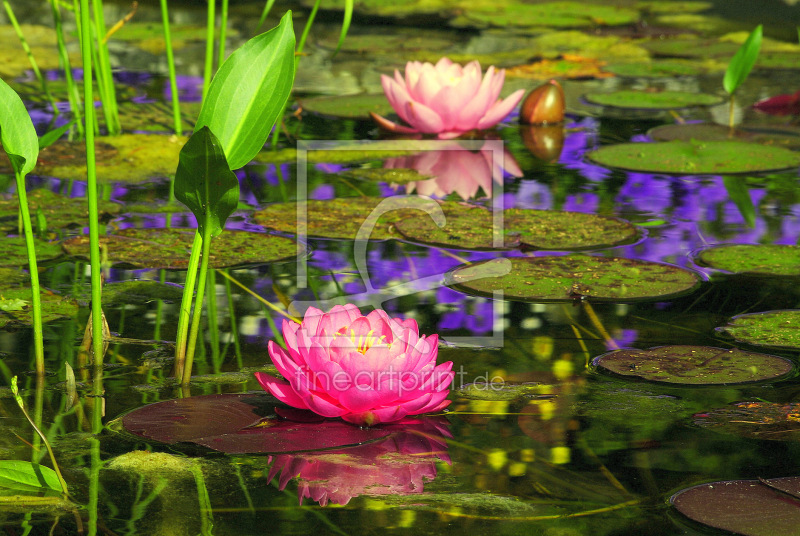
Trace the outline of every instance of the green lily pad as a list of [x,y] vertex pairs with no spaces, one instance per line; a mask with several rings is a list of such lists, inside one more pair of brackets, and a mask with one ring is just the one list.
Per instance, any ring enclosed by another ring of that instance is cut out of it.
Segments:
[[695,414],[692,419],[696,425],[716,431],[754,439],[785,441],[795,441],[800,440],[800,403],[792,403],[780,404],[763,401],[748,401],[735,403],[724,407],[713,410]]
[[642,350],[634,349],[616,350],[602,355],[594,359],[593,364],[602,370],[625,376],[631,376],[650,381],[690,385],[736,384],[761,381],[779,378],[792,372],[794,367],[790,360],[776,356],[734,349],[726,349],[704,346],[693,346],[671,345]]
[[638,9],[646,10],[651,13],[693,13],[705,11],[713,7],[713,2],[697,1],[675,1],[653,0],[641,0],[635,3]]
[[733,317],[726,326],[716,328],[718,332],[729,335],[734,338],[737,342],[760,346],[800,350],[800,310],[778,310],[756,313],[744,314]]
[[341,118],[364,119],[370,119],[369,113],[373,112],[380,115],[385,115],[393,113],[393,109],[384,94],[367,94],[363,95],[334,96],[299,99],[302,110],[321,115]]
[[800,56],[795,52],[766,52],[759,55],[756,63],[756,67],[768,69],[775,69],[796,70],[800,69]]
[[758,144],[735,141],[673,141],[650,143],[628,143],[605,146],[587,154],[590,160],[600,165],[640,172],[687,174],[733,174],[763,172],[791,168],[800,165],[800,154],[781,147],[771,147]]
[[[179,153],[187,138],[172,136],[155,137],[151,135],[136,134],[125,134],[118,136],[98,138],[96,147],[97,177],[99,181],[114,182],[141,182],[154,178],[163,178],[173,175],[177,166]],[[86,180],[85,143],[61,140],[39,152],[39,159],[34,173],[38,175],[56,177],[62,180]],[[12,169],[5,153],[0,153],[0,173],[8,173]]]
[[538,249],[561,250],[572,250],[614,245],[635,240],[638,235],[636,228],[628,222],[614,218],[582,213],[519,209],[504,210],[502,228],[498,228],[500,246],[496,247],[493,235],[493,213],[485,209],[461,204],[444,204],[443,208],[446,219],[445,227],[440,227],[428,216],[413,215],[396,223],[395,228],[404,238],[417,242],[445,247],[486,250],[493,249],[509,249],[522,246]]
[[662,125],[649,130],[648,134],[654,141],[671,141],[678,140],[687,142],[712,141],[737,141],[758,143],[766,145],[783,147],[793,150],[800,150],[800,129],[786,125],[766,127],[762,126],[740,125],[732,131],[728,126],[709,123],[691,123],[689,124],[678,124]]
[[698,76],[707,73],[708,69],[703,63],[691,61],[667,60],[656,60],[658,59],[647,62],[627,62],[611,63],[605,66],[604,70],[621,77],[644,78],[651,78],[687,76]]
[[[24,237],[19,236],[17,237],[0,237],[0,251],[4,252],[0,259],[0,267],[22,267],[28,265],[28,259],[26,246]],[[38,263],[59,257],[63,254],[58,243],[48,242],[34,237],[34,244]]]
[[[60,69],[59,56],[55,51],[56,41],[56,33],[53,28],[39,25],[21,24],[20,27],[40,70]],[[1,25],[0,30],[0,74],[5,78],[12,78],[20,75],[31,68],[30,62],[20,42],[14,29],[11,25]],[[80,54],[74,52],[69,56],[73,65],[80,65]]]
[[104,285],[102,297],[104,305],[143,305],[161,300],[171,303],[181,303],[184,288],[179,285],[149,280],[135,280],[116,282]]
[[[69,227],[85,226],[88,219],[88,203],[86,198],[69,198],[45,189],[38,189],[27,192],[28,205],[32,218],[36,217],[37,211],[41,211],[45,218],[47,229],[59,229]],[[17,229],[19,202],[16,196],[9,199],[0,199],[0,221],[5,229]],[[98,206],[101,221],[107,221],[120,212],[122,207],[117,203],[100,200]]]
[[[419,16],[425,14],[438,14],[445,9],[451,7],[451,3],[444,0],[409,0],[402,2],[398,2],[391,0],[361,0],[355,4],[355,8],[356,12],[367,15],[377,15],[387,17]],[[342,10],[343,4],[337,0],[324,0],[319,4],[322,9]],[[308,8],[312,8],[317,3],[316,0],[302,0],[301,4]]]
[[656,92],[631,90],[624,90],[608,93],[589,93],[584,95],[584,99],[591,103],[610,107],[637,109],[677,109],[698,106],[706,106],[718,104],[724,99],[715,95],[701,93],[677,91],[660,91]]
[[736,43],[719,41],[714,39],[703,39],[694,38],[690,39],[674,39],[654,40],[647,42],[642,45],[656,55],[661,56],[703,58],[716,57],[732,57],[738,49],[740,45]]
[[[392,198],[364,197],[352,198],[338,198],[330,200],[311,200],[300,209],[306,211],[307,225],[305,229],[298,229],[297,217],[298,203],[276,203],[254,213],[253,220],[260,225],[283,232],[295,234],[305,234],[316,237],[355,240],[360,230],[369,232],[362,237],[376,240],[383,240],[398,237],[392,228],[394,223],[406,217],[422,213],[412,207],[422,207],[426,200],[412,196],[400,196]],[[367,218],[385,198],[388,204],[383,206],[387,209],[370,229],[364,225]],[[428,199],[426,203],[436,203]]]
[[733,244],[712,247],[702,250],[695,258],[695,262],[701,265],[733,273],[740,273],[757,275],[786,276],[800,276],[800,247],[787,245],[737,245]]
[[[31,308],[32,292],[30,287],[18,287],[14,288],[0,288],[0,302],[7,307],[0,307],[0,328],[10,325],[31,325],[33,321]],[[72,318],[76,316],[79,308],[78,304],[75,300],[60,296],[44,289],[41,294],[42,314],[42,319],[44,323],[67,318]]]
[[516,383],[503,381],[498,383],[486,382],[478,382],[465,385],[456,391],[457,395],[464,398],[476,400],[503,401],[513,401],[537,398],[551,398],[553,387],[549,385],[533,382]]
[[670,501],[679,512],[696,522],[728,532],[746,536],[794,536],[800,523],[800,509],[797,504],[800,497],[800,477],[784,477],[768,479],[720,481],[702,484],[682,490],[671,497]]
[[436,178],[431,175],[424,175],[415,169],[401,168],[364,168],[341,172],[340,175],[348,177],[376,182],[401,185]]
[[[362,162],[383,160],[390,158],[414,155],[426,149],[425,140],[388,140],[368,143],[348,144],[344,142],[337,142],[336,149],[315,149],[306,151],[305,154],[307,162],[339,164],[349,164]],[[298,152],[293,147],[279,150],[263,150],[255,157],[255,161],[263,163],[272,163],[297,162]]]
[[[101,246],[107,254],[109,262],[139,268],[185,269],[187,266],[195,233],[195,229],[176,229],[126,229],[100,239]],[[243,231],[227,230],[212,240],[211,249],[210,267],[219,268],[243,265],[278,262],[293,258],[305,252],[304,248],[299,252],[297,243],[289,238],[268,234]],[[61,246],[69,255],[81,258],[89,258],[89,236],[77,236],[64,241]]]
[[[112,35],[111,40],[127,42],[131,45],[156,55],[162,54],[166,49],[163,26],[160,22],[140,22],[132,21],[125,24]],[[187,42],[206,41],[207,30],[206,26],[178,24],[172,22],[170,26],[170,37],[173,50],[178,50],[184,47]],[[240,33],[234,28],[226,28],[226,34],[228,38],[236,38]]]
[[634,23],[640,18],[638,10],[612,5],[605,5],[566,1],[532,4],[512,3],[497,7],[496,3],[467,6],[462,15],[450,22],[456,26],[465,26],[470,24],[489,25],[499,27],[577,27],[610,26]]
[[504,299],[535,302],[570,301],[577,300],[627,302],[667,299],[687,294],[696,289],[700,282],[699,276],[694,272],[675,266],[631,259],[573,255],[569,256],[524,257],[489,260],[460,266],[450,271],[445,278],[446,285],[461,291],[482,296],[492,296],[495,291],[502,291]]

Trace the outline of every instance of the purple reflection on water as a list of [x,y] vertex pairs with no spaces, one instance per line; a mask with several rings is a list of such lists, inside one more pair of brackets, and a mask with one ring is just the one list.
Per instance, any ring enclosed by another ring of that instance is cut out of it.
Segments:
[[[616,342],[616,347],[623,348],[631,348],[638,338],[638,330],[632,329],[614,329],[611,334],[615,344]],[[615,350],[615,345],[606,341],[605,344],[607,350]]]
[[329,184],[321,184],[311,191],[309,195],[310,199],[317,200],[329,200],[335,198],[335,190],[333,185]]
[[600,199],[598,195],[593,193],[581,193],[577,194],[568,195],[565,200],[563,207],[564,211],[580,212],[585,213],[596,213],[599,206]]
[[800,238],[800,205],[793,205],[788,214],[784,215],[781,221],[781,237],[774,243],[789,245],[797,245]]
[[461,293],[446,287],[440,287],[436,292],[436,303],[449,305],[451,309],[443,314],[437,326],[437,330],[451,330],[466,329],[472,334],[484,334],[492,330],[494,325],[494,301],[478,298],[471,298],[465,299],[465,296]]
[[[200,102],[202,99],[203,78],[199,76],[181,75],[176,75],[176,83],[178,90],[180,100],[184,102]],[[164,99],[169,103],[172,99],[172,94],[171,85],[167,82],[164,89]]]
[[585,158],[586,151],[595,150],[597,143],[596,139],[599,123],[595,118],[585,118],[579,121],[568,124],[566,128],[568,133],[565,138],[563,147],[558,162],[568,169],[573,169],[589,180],[596,182],[601,181],[611,175],[611,171],[605,168],[589,162]]
[[672,204],[672,192],[671,181],[668,177],[641,173],[628,173],[628,178],[617,195],[616,202],[625,209],[646,212],[656,215],[662,215]]
[[553,197],[549,187],[546,185],[534,180],[520,180],[514,203],[514,208],[521,208],[545,210],[551,209],[553,205]]

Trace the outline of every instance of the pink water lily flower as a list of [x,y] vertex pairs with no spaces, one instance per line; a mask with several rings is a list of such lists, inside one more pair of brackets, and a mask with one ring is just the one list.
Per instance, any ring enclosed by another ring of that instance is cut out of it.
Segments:
[[262,387],[283,402],[297,408],[307,409],[325,417],[339,417],[354,424],[370,426],[399,420],[407,416],[439,411],[448,405],[448,388],[453,378],[452,361],[436,366],[438,335],[419,336],[417,323],[412,319],[390,318],[384,311],[375,310],[364,317],[355,305],[336,305],[327,313],[312,307],[308,309],[301,324],[284,320],[282,330],[287,350],[270,340],[268,350],[272,361],[287,382],[259,372],[255,374]]
[[522,98],[525,90],[518,90],[503,100],[499,99],[505,76],[505,69],[496,70],[490,65],[483,79],[479,62],[474,60],[463,67],[444,57],[435,64],[414,61],[407,63],[404,78],[396,69],[393,78],[382,74],[382,85],[387,98],[396,112],[410,127],[398,124],[371,112],[371,116],[380,126],[390,131],[400,133],[420,133],[437,134],[440,139],[452,138],[474,129],[485,129],[493,126],[506,117]]

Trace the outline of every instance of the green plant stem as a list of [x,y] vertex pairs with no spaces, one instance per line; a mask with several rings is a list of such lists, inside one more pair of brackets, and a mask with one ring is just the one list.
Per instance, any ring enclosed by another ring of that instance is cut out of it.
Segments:
[[37,375],[43,376],[45,372],[44,357],[42,311],[38,270],[34,241],[34,235],[28,206],[24,174],[15,173],[17,192],[20,205],[20,215],[22,220],[30,274],[32,298],[31,305],[33,320],[35,365]]
[[107,44],[103,41],[107,31],[103,15],[103,7],[102,0],[93,0],[92,5],[94,9],[94,27],[96,35],[97,50],[97,81],[101,96],[108,134],[118,135],[121,131],[114,85]]
[[321,0],[316,0],[316,1],[310,13],[309,13],[307,21],[296,48],[295,63],[295,70],[296,72],[301,54],[303,53],[305,43],[319,8]]
[[729,128],[732,130],[734,127],[734,111],[735,97],[733,93],[730,94],[729,105]]
[[216,290],[216,284],[215,269],[209,269],[207,276],[207,283],[208,291],[206,299],[208,314],[208,327],[211,350],[211,360],[214,373],[219,373],[221,369],[222,356],[220,352],[220,344],[218,314]]
[[185,386],[189,384],[191,377],[193,361],[202,314],[202,307],[208,268],[211,237],[211,225],[205,225],[204,235],[202,237],[202,251],[200,265],[200,271],[197,283],[197,292],[195,298],[195,304],[193,312],[191,328],[187,342],[186,356],[181,383]]
[[[52,462],[53,468],[58,478],[63,491],[64,495],[68,495],[68,487],[62,475],[49,442],[36,423],[30,416],[25,408],[24,403],[17,387],[17,378],[15,375],[11,381],[11,390],[18,405],[26,418],[34,429],[45,445]],[[36,378],[36,382],[37,400],[43,402],[44,384],[44,376]],[[40,423],[41,421],[41,409],[42,403],[37,402],[37,414]]]
[[[261,14],[256,30],[257,33],[262,26],[275,2],[275,0],[267,0]],[[800,28],[798,31],[800,36]]]
[[[230,327],[238,369],[243,367],[237,320],[234,307],[235,305],[231,285],[230,279],[225,277],[224,282],[228,305],[230,323]],[[227,276],[227,271],[222,271],[223,276]]]
[[218,49],[218,56],[217,65],[222,65],[225,60],[225,48],[226,33],[228,14],[228,8],[229,0],[222,0],[221,12],[220,29]]
[[174,370],[174,377],[178,379],[182,378],[185,365],[187,336],[196,280],[202,245],[202,236],[196,231],[192,247],[192,251],[187,269],[185,284],[179,313],[179,317],[176,338],[176,350]]
[[[95,367],[102,366],[103,354],[103,318],[101,298],[102,288],[100,261],[98,196],[96,170],[94,129],[90,126],[94,120],[94,107],[90,105],[85,107],[85,134],[87,177],[87,193],[89,220],[90,250],[91,282],[92,339],[93,357]],[[92,73],[91,31],[82,31],[81,36],[81,47],[84,77],[84,103],[93,103]],[[90,29],[88,0],[80,0],[80,16],[82,29]]]
[[177,86],[175,65],[170,32],[170,25],[168,11],[167,0],[160,0],[161,8],[162,22],[164,30],[165,46],[169,72],[169,77],[172,99],[172,104],[174,131],[176,135],[181,135],[182,131],[179,95]]
[[15,31],[22,47],[28,57],[30,63],[33,71],[45,94],[53,109],[54,115],[59,115],[59,111],[56,105],[55,99],[51,95],[46,79],[42,75],[35,59],[20,27],[10,4],[7,0],[3,0],[4,7],[9,20]]
[[66,47],[60,9],[57,4],[57,0],[50,0],[51,7],[56,33],[57,43],[61,65],[64,71],[65,79],[67,86],[67,93],[71,111],[75,120],[75,126],[79,135],[84,136],[84,126],[82,120],[82,105],[77,85],[73,77],[68,53]]
[[215,4],[216,0],[209,0],[207,10],[207,26],[206,45],[204,71],[204,78],[202,96],[204,102],[209,88],[213,72],[214,33],[215,25]]

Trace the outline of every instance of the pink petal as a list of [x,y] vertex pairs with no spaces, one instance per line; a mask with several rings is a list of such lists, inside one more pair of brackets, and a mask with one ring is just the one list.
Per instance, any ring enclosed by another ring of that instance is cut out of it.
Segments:
[[480,119],[476,128],[483,129],[493,126],[505,118],[519,102],[524,94],[524,90],[520,89],[512,94],[504,100],[496,102],[487,112],[485,116]]
[[420,132],[429,133],[436,133],[442,131],[443,122],[440,116],[433,110],[424,104],[416,102],[408,102],[406,105],[406,114],[408,123]]
[[494,73],[494,67],[489,67],[482,81],[478,90],[473,98],[464,108],[461,112],[456,128],[462,131],[467,131],[476,128],[477,123],[485,114],[490,107],[493,100],[492,95],[492,84]]
[[401,133],[406,133],[410,134],[418,132],[418,131],[412,128],[404,126],[389,120],[370,111],[370,115],[375,122],[382,128],[387,131]]
[[292,388],[288,383],[277,379],[267,374],[260,372],[256,372],[255,376],[260,385],[279,400],[293,407],[304,409],[310,409],[303,400]]

